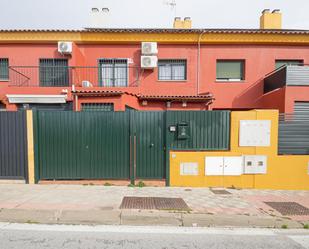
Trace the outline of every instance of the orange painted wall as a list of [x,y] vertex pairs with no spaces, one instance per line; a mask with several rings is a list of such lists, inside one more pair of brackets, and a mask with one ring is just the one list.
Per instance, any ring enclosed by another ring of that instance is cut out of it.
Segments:
[[[74,66],[74,54],[71,56],[63,56],[57,52],[57,44],[0,44],[0,58],[9,58],[9,66],[39,66],[39,58],[68,58],[69,66]],[[62,89],[68,89],[68,92],[70,92],[70,88],[60,87],[62,88],[54,87],[37,87],[34,85],[36,82],[30,87],[9,86],[9,82],[0,82],[0,98],[3,97],[7,94],[61,94]],[[38,69],[28,69],[27,74],[31,75],[35,75],[38,80]],[[7,110],[16,110],[16,105],[7,105]],[[10,70],[10,78],[18,77]],[[70,93],[68,100],[71,100]]]
[[[272,96],[270,95],[261,100],[263,93],[263,76],[275,69],[275,59],[301,59],[309,65],[309,46],[237,45],[201,45],[201,52],[200,93],[207,92],[213,93],[215,101],[209,108],[224,109],[278,108],[282,109],[281,99],[272,103]],[[135,66],[140,65],[140,44],[73,44],[73,56],[62,56],[57,51],[57,43],[52,44],[0,44],[0,58],[9,58],[10,65],[37,66],[40,58],[69,58],[69,66],[97,66],[98,58],[131,58]],[[179,82],[158,81],[157,70],[139,70],[141,76],[137,87],[117,88],[111,88],[108,90],[124,90],[133,93],[139,93],[147,95],[197,95],[196,85],[197,51],[197,45],[180,44],[174,45],[158,44],[158,59],[187,59],[187,80]],[[216,59],[242,59],[246,61],[245,68],[245,82],[222,83],[216,82]],[[63,88],[13,87],[4,82],[0,82],[0,97],[8,93],[13,94],[60,94]],[[309,100],[309,94],[298,94],[298,90],[288,89],[285,95],[286,99],[285,110],[290,111],[293,102],[299,98],[303,100]],[[135,100],[128,98],[128,104],[140,109],[164,109],[166,105],[150,101],[147,106],[143,106]],[[204,104],[190,104],[185,109],[205,109]],[[129,76],[129,83],[133,83],[134,75],[132,69]],[[181,104],[171,104],[175,108],[183,109]],[[275,92],[276,98],[284,95]],[[97,79],[97,73],[93,74]],[[78,79],[79,85],[82,79]],[[68,100],[72,100],[70,94]]]
[[309,94],[308,87],[304,86],[290,86],[285,88],[285,112],[288,113],[293,113],[294,109],[294,102],[299,101],[309,101]]
[[273,91],[269,92],[265,94],[260,98],[258,99],[260,107],[267,109],[271,109],[271,108],[279,110],[280,113],[285,112],[285,97],[286,89],[285,87],[283,88],[277,89]]
[[136,97],[128,94],[124,94],[116,97],[78,97],[78,111],[82,110],[82,103],[113,103],[115,111],[125,111],[127,106],[135,109],[142,110],[151,110],[155,111],[172,110],[208,110],[208,106],[204,104],[198,103],[187,103],[187,106],[182,106],[182,103],[176,102],[172,102],[170,107],[167,107],[165,102],[154,101],[150,102],[148,100],[147,105],[141,104]]
[[[263,82],[262,80],[265,75],[275,69],[275,60],[284,59],[303,59],[305,63],[309,63],[309,51],[308,47],[277,46],[248,46],[241,45],[237,46],[205,46],[202,50],[202,62],[201,64],[204,70],[201,79],[201,91],[209,91],[213,93],[216,99],[211,108],[261,108],[260,103],[257,102],[263,94]],[[246,63],[245,68],[245,78],[244,82],[238,83],[219,83],[215,82],[216,78],[216,59],[245,59]]]

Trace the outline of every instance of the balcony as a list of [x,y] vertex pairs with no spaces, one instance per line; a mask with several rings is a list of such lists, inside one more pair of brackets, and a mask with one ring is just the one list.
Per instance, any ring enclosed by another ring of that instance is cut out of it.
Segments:
[[133,87],[137,87],[139,84],[139,74],[140,76],[139,68],[134,66],[108,66],[104,65],[99,67],[78,67],[52,66],[48,67],[30,66],[9,66],[9,86],[26,87],[69,87],[73,85],[80,87]]
[[266,93],[285,86],[309,86],[309,66],[307,65],[286,65],[288,66],[283,66],[265,76],[264,81],[264,93]]

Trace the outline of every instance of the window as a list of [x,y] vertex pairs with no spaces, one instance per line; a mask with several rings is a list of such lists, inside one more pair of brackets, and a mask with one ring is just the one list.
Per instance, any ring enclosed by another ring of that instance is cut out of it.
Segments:
[[303,64],[303,60],[276,60],[275,64],[275,68],[277,69],[285,65],[298,65]]
[[235,60],[231,61],[227,60],[219,60],[217,61],[216,74],[216,80],[219,81],[239,81],[244,80],[244,61],[242,60]]
[[178,60],[174,59],[176,60],[159,60],[158,63],[158,79],[164,81],[169,81],[169,80],[173,81],[186,80],[187,76],[186,67],[186,60]]
[[66,59],[40,59],[39,64],[39,70],[40,86],[48,86],[52,87],[63,86],[69,86],[69,75],[68,60]]
[[7,58],[0,58],[0,81],[3,80],[7,81],[8,79],[9,81],[9,62]]
[[82,111],[114,111],[114,107],[113,103],[82,103]]
[[72,102],[66,102],[68,103],[63,103],[59,104],[55,103],[50,103],[46,104],[42,103],[38,103],[20,104],[18,106],[18,110],[35,110],[54,111],[73,111],[73,106]]
[[99,62],[99,69],[100,67],[99,74],[100,84],[101,86],[114,87],[124,87],[128,86],[128,64],[127,59],[100,59]]

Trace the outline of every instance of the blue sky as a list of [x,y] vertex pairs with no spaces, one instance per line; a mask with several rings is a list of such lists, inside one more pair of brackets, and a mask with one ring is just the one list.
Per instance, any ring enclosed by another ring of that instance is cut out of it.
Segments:
[[[78,29],[90,26],[90,13],[91,7],[107,7],[111,10],[108,15],[108,21],[102,24],[102,27],[114,27],[121,28],[125,27],[144,28],[171,28],[175,13],[175,9],[170,7],[166,2],[171,0],[0,0],[0,29],[40,29],[44,28],[67,29]],[[259,17],[262,10],[266,8],[274,9],[279,7],[283,14],[283,28],[292,29],[309,29],[309,0],[175,0],[176,2],[176,15],[181,17],[190,16],[193,21],[193,28],[258,28],[259,24]]]

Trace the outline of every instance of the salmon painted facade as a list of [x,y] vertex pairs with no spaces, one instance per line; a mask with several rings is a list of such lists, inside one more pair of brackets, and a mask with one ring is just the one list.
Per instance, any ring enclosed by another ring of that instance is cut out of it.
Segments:
[[[293,113],[296,102],[309,102],[309,72],[306,64],[309,64],[309,31],[278,29],[278,16],[275,27],[267,26],[272,21],[262,20],[260,29],[192,29],[188,26],[171,29],[87,29],[78,31],[36,30],[0,30],[0,100],[2,109],[11,110],[38,108],[72,109],[78,111],[88,108],[110,109],[123,112],[127,107],[139,110],[213,110],[228,109],[232,110],[269,109],[277,109],[281,112]],[[156,46],[157,52],[147,57],[155,57],[155,65],[150,69],[142,65],[142,42]],[[61,43],[72,47],[69,53],[63,53],[58,49]]]

